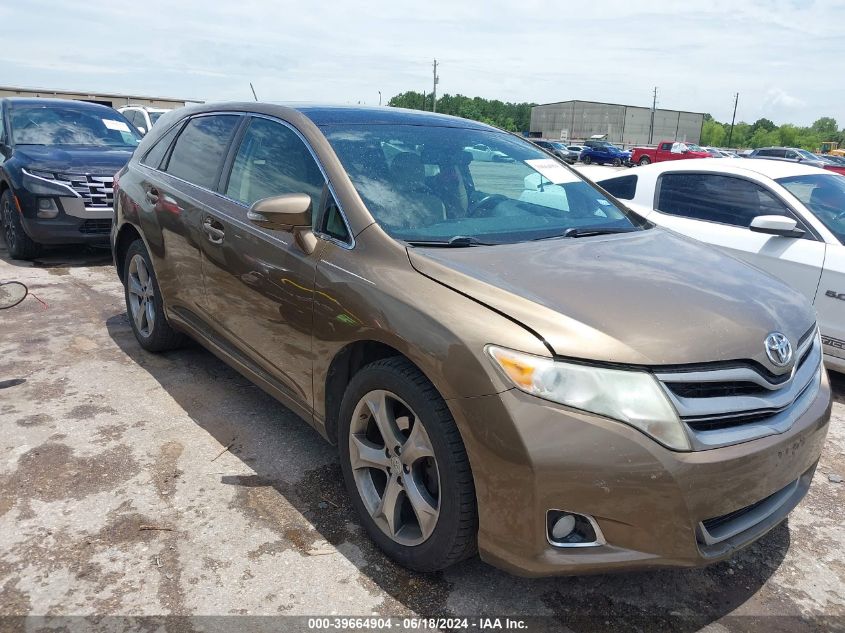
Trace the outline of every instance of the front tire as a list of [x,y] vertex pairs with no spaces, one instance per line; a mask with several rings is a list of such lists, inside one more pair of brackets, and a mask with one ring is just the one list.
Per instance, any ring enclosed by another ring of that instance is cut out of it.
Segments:
[[623,164],[622,163],[621,159],[617,158],[614,158],[612,164],[615,167],[619,167]]
[[41,245],[31,239],[24,230],[11,190],[6,189],[0,197],[0,217],[2,224],[4,238],[10,257],[19,260],[32,260],[41,253]]
[[141,347],[150,352],[160,352],[177,348],[184,343],[184,335],[172,329],[165,316],[160,288],[146,247],[141,240],[136,240],[128,248],[125,259],[124,276],[125,297],[128,315],[134,334]]
[[396,357],[373,362],[357,373],[349,383],[341,404],[338,440],[341,466],[349,496],[369,535],[390,558],[411,569],[426,572],[441,570],[475,553],[478,524],[474,484],[468,458],[459,432],[446,404],[432,383],[407,359]]

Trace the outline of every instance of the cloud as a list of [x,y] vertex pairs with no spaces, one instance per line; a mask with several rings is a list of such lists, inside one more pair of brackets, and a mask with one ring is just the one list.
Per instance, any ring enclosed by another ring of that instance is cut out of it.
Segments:
[[142,14],[127,13],[126,6],[109,0],[29,0],[0,6],[0,20],[15,27],[4,32],[4,47],[0,55],[0,84],[172,96],[209,100],[250,99],[250,80],[261,98],[276,101],[377,102],[379,90],[385,98],[403,91],[430,89],[433,57],[439,59],[440,91],[516,101],[546,102],[580,98],[650,106],[652,87],[659,87],[659,104],[664,107],[709,112],[721,120],[730,119],[734,93],[741,92],[739,118],[808,123],[822,115],[845,121],[845,100],[835,81],[822,80],[838,77],[845,44],[838,31],[845,20],[845,4],[783,0],[654,2],[643,3],[615,0],[572,6],[552,0],[477,0],[468,3],[451,0],[358,0],[355,5],[331,0],[306,4],[289,0],[239,0],[235,3],[213,3],[197,0],[145,0]]

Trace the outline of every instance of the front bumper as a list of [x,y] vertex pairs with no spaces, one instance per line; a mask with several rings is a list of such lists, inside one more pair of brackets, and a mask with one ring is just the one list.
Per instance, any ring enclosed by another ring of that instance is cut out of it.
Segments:
[[75,197],[51,197],[58,209],[58,216],[48,219],[38,218],[38,200],[49,196],[38,196],[23,190],[16,192],[21,211],[21,222],[27,235],[37,243],[50,245],[69,244],[83,244],[108,245],[113,213],[111,207],[95,208],[86,208],[81,198]]
[[[515,390],[479,398],[449,400],[463,434],[474,473],[479,513],[479,550],[483,560],[513,573],[530,576],[592,573],[665,567],[691,567],[713,563],[750,544],[781,522],[807,492],[827,432],[831,405],[829,382],[824,372],[819,392],[805,412],[784,433],[717,449],[685,453],[671,451],[626,424],[558,406]],[[559,549],[547,541],[546,512],[553,508],[593,516],[607,542],[601,546]],[[757,521],[737,534],[710,546],[701,523],[750,507],[770,497],[778,506]]]

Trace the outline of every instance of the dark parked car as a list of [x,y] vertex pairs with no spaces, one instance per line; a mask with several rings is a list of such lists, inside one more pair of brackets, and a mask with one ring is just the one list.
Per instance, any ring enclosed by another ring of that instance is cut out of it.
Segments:
[[568,149],[562,142],[544,140],[540,139],[536,140],[531,141],[536,145],[546,150],[570,164],[573,164],[577,162],[579,158],[579,153]]
[[602,164],[611,164],[615,166],[626,165],[630,163],[631,156],[631,152],[625,151],[606,141],[599,141],[589,140],[585,142],[585,147],[580,156],[581,163],[589,164],[593,163]]
[[129,160],[140,138],[137,132],[121,114],[105,106],[69,100],[8,98],[0,100],[0,213],[4,236],[10,255],[17,259],[29,259],[38,255],[43,244],[107,244],[112,222],[113,176]]
[[805,149],[785,147],[768,147],[753,150],[748,157],[772,160],[777,160],[791,162],[795,162],[810,166],[817,167],[845,175],[845,167],[819,157]]
[[[323,107],[247,103],[195,105],[163,115],[118,176],[112,249],[135,336],[144,349],[163,352],[190,335],[271,394],[338,446],[340,466],[351,502],[366,532],[390,557],[416,570],[439,570],[479,551],[483,559],[513,572],[537,575],[709,564],[733,555],[782,522],[808,490],[828,427],[831,398],[813,309],[801,294],[749,265],[645,221],[528,141],[479,122],[398,108]],[[463,149],[480,145],[509,161],[491,160]]]

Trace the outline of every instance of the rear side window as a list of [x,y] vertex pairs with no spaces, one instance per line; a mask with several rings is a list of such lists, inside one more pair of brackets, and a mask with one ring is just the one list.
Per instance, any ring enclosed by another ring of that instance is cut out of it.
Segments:
[[635,175],[629,175],[621,177],[614,178],[603,181],[598,184],[612,195],[618,199],[631,200],[635,198],[638,177]]
[[192,118],[179,134],[165,170],[169,174],[201,187],[212,190],[216,188],[217,179],[231,140],[240,117],[235,115],[213,115]]
[[145,165],[155,169],[159,168],[166,153],[179,130],[180,126],[175,126],[160,138],[141,160],[140,162]]
[[748,227],[754,217],[762,215],[783,215],[792,217],[786,207],[767,190],[755,183],[744,179],[716,174],[663,174],[658,185],[658,197],[656,208],[663,213],[694,219],[715,222],[742,227]]
[[312,197],[312,209],[317,210],[325,180],[316,162],[308,149],[296,133],[283,124],[262,118],[253,117],[237,151],[226,190],[226,195],[247,205],[251,205],[258,200],[273,196],[290,193],[306,193]]

